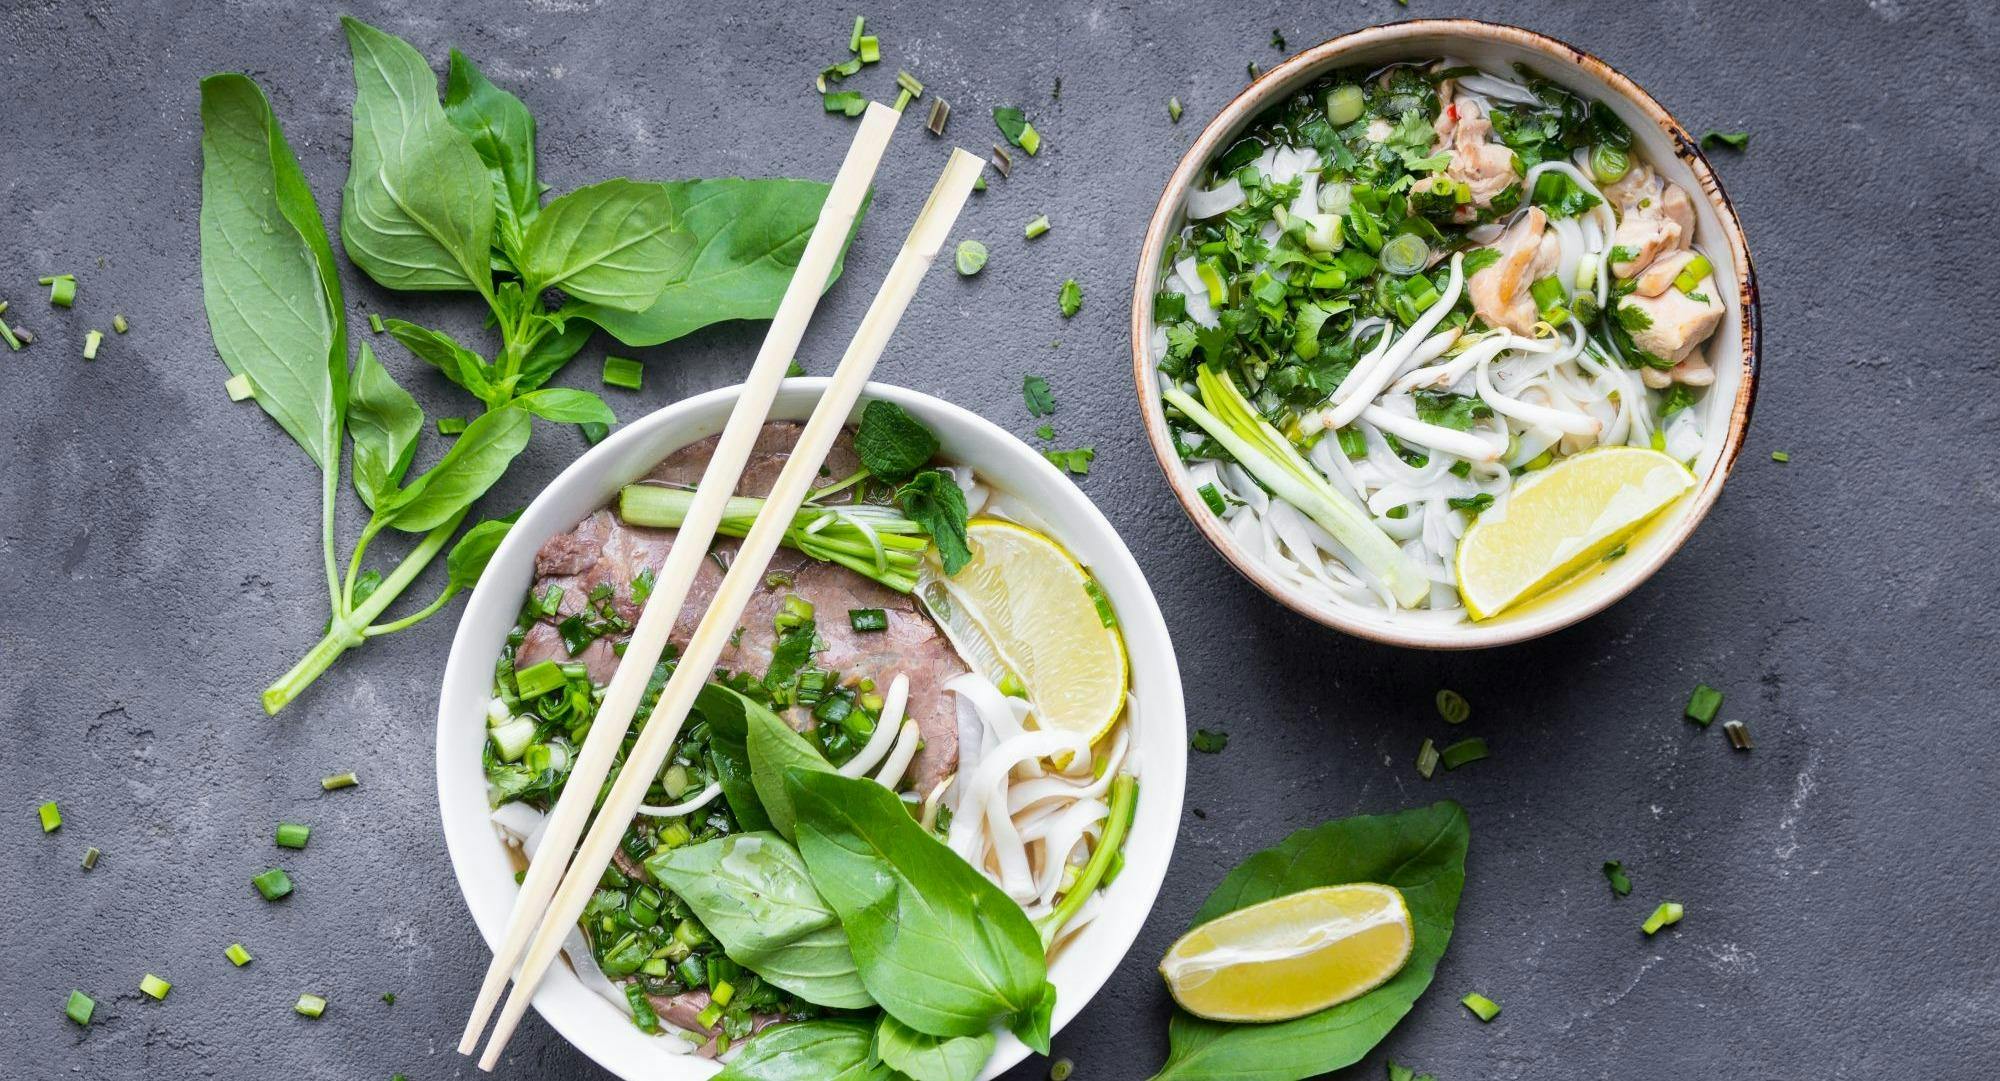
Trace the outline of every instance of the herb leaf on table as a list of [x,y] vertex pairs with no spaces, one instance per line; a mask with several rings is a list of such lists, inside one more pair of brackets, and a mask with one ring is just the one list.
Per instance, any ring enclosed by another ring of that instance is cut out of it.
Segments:
[[466,135],[490,174],[496,217],[497,246],[519,268],[527,229],[540,211],[540,190],[536,174],[535,123],[532,114],[517,97],[494,84],[467,58],[454,48],[450,53],[444,111],[451,124]]
[[685,274],[694,256],[693,237],[677,228],[676,209],[664,185],[614,178],[567,193],[543,208],[526,235],[524,292],[534,294],[557,287],[574,300],[639,313],[651,306],[670,283]]
[[351,479],[359,497],[372,512],[399,490],[413,457],[425,417],[420,407],[379,362],[365,341],[360,347],[353,374],[347,413],[347,429],[355,450]]

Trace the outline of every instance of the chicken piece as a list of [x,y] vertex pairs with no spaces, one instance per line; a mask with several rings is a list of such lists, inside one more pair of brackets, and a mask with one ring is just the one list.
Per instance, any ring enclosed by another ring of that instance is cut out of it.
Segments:
[[1540,316],[1529,290],[1533,282],[1555,270],[1560,258],[1560,240],[1546,229],[1547,215],[1538,207],[1531,207],[1494,245],[1502,254],[1498,261],[1472,274],[1468,287],[1475,312],[1490,328],[1504,328],[1523,335],[1531,334]]
[[1619,222],[1612,243],[1633,253],[1632,258],[1611,263],[1616,277],[1630,278],[1644,270],[1663,254],[1687,249],[1692,243],[1695,230],[1694,210],[1686,192],[1677,185],[1662,181],[1647,165],[1635,164],[1619,182],[1604,187],[1603,192],[1616,211]]
[[1660,256],[1639,273],[1634,283],[1634,295],[1645,297],[1657,297],[1672,286],[1679,275],[1697,256],[1692,250],[1682,250]]
[[1641,381],[1651,389],[1662,390],[1678,382],[1691,387],[1706,387],[1714,384],[1715,372],[1697,349],[1670,369],[1661,369],[1647,366],[1640,369]]
[[[1446,80],[1439,86],[1440,114],[1433,126],[1438,138],[1432,152],[1449,149],[1452,155],[1444,175],[1470,189],[1471,201],[1454,210],[1454,220],[1470,222],[1490,206],[1495,198],[1520,179],[1514,168],[1514,152],[1490,138],[1493,126],[1479,105],[1470,101],[1454,102],[1454,81]],[[1419,180],[1412,190],[1427,191],[1431,185],[1431,178]]]
[[1716,297],[1713,279],[1705,276],[1692,293],[1684,293],[1677,288],[1669,288],[1657,296],[1628,295],[1619,301],[1619,317],[1638,349],[1675,363],[1684,360],[1715,331],[1726,309]]

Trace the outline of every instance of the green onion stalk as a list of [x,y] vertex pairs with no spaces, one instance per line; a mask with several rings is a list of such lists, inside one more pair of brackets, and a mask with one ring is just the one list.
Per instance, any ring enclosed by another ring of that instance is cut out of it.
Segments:
[[1036,924],[1045,951],[1051,947],[1062,930],[1097,890],[1116,860],[1122,859],[1122,848],[1135,816],[1138,787],[1137,779],[1132,774],[1121,774],[1113,779],[1110,790],[1109,811],[1105,832],[1077,879],[1054,910]]
[[[866,504],[828,505],[810,501],[799,507],[780,543],[819,561],[838,564],[904,594],[913,593],[924,553],[931,541],[922,526],[889,507]],[[695,494],[689,490],[650,484],[632,484],[620,491],[619,516],[632,525],[677,529],[684,523]],[[738,538],[746,535],[766,502],[753,497],[732,497],[727,501],[717,533]]]

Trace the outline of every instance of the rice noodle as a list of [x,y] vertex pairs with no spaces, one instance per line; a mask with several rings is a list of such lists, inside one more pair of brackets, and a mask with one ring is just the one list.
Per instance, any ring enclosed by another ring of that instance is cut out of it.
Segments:
[[664,807],[641,804],[638,808],[638,813],[654,817],[679,817],[700,809],[716,798],[721,792],[720,783],[711,783],[703,788],[699,794],[690,800]]
[[909,690],[909,680],[905,674],[899,672],[892,681],[886,695],[874,731],[865,745],[853,758],[838,768],[839,774],[849,777],[864,776],[887,756],[896,742],[907,705]]

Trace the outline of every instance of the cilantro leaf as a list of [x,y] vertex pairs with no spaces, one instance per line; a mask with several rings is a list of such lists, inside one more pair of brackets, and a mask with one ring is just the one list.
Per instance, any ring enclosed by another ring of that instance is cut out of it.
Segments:
[[886,401],[872,401],[866,406],[854,440],[857,453],[863,466],[875,477],[891,483],[901,483],[920,470],[938,451],[941,445],[934,433],[900,406]]
[[1056,405],[1045,377],[1031,374],[1024,378],[1023,393],[1026,406],[1031,416],[1038,417],[1050,415],[1055,411]]
[[1081,308],[1083,301],[1082,291],[1077,281],[1073,278],[1065,280],[1059,291],[1059,305],[1064,318],[1073,317]]
[[1459,431],[1468,431],[1476,419],[1492,415],[1491,407],[1482,400],[1474,396],[1419,389],[1412,392],[1418,418],[1424,422]]
[[1620,861],[1613,860],[1603,863],[1603,872],[1614,892],[1620,897],[1630,895],[1632,885],[1629,877],[1624,870]]
[[1045,457],[1060,469],[1076,475],[1087,475],[1095,456],[1094,446],[1085,446],[1068,450],[1049,450],[1043,452]]
[[1225,749],[1228,739],[1227,733],[1197,728],[1191,737],[1190,746],[1198,752],[1209,754],[1217,754]]
[[971,557],[967,536],[968,511],[963,492],[949,474],[939,470],[929,470],[918,474],[896,491],[896,501],[906,515],[925,529],[936,545],[946,575],[954,575],[968,563]]

